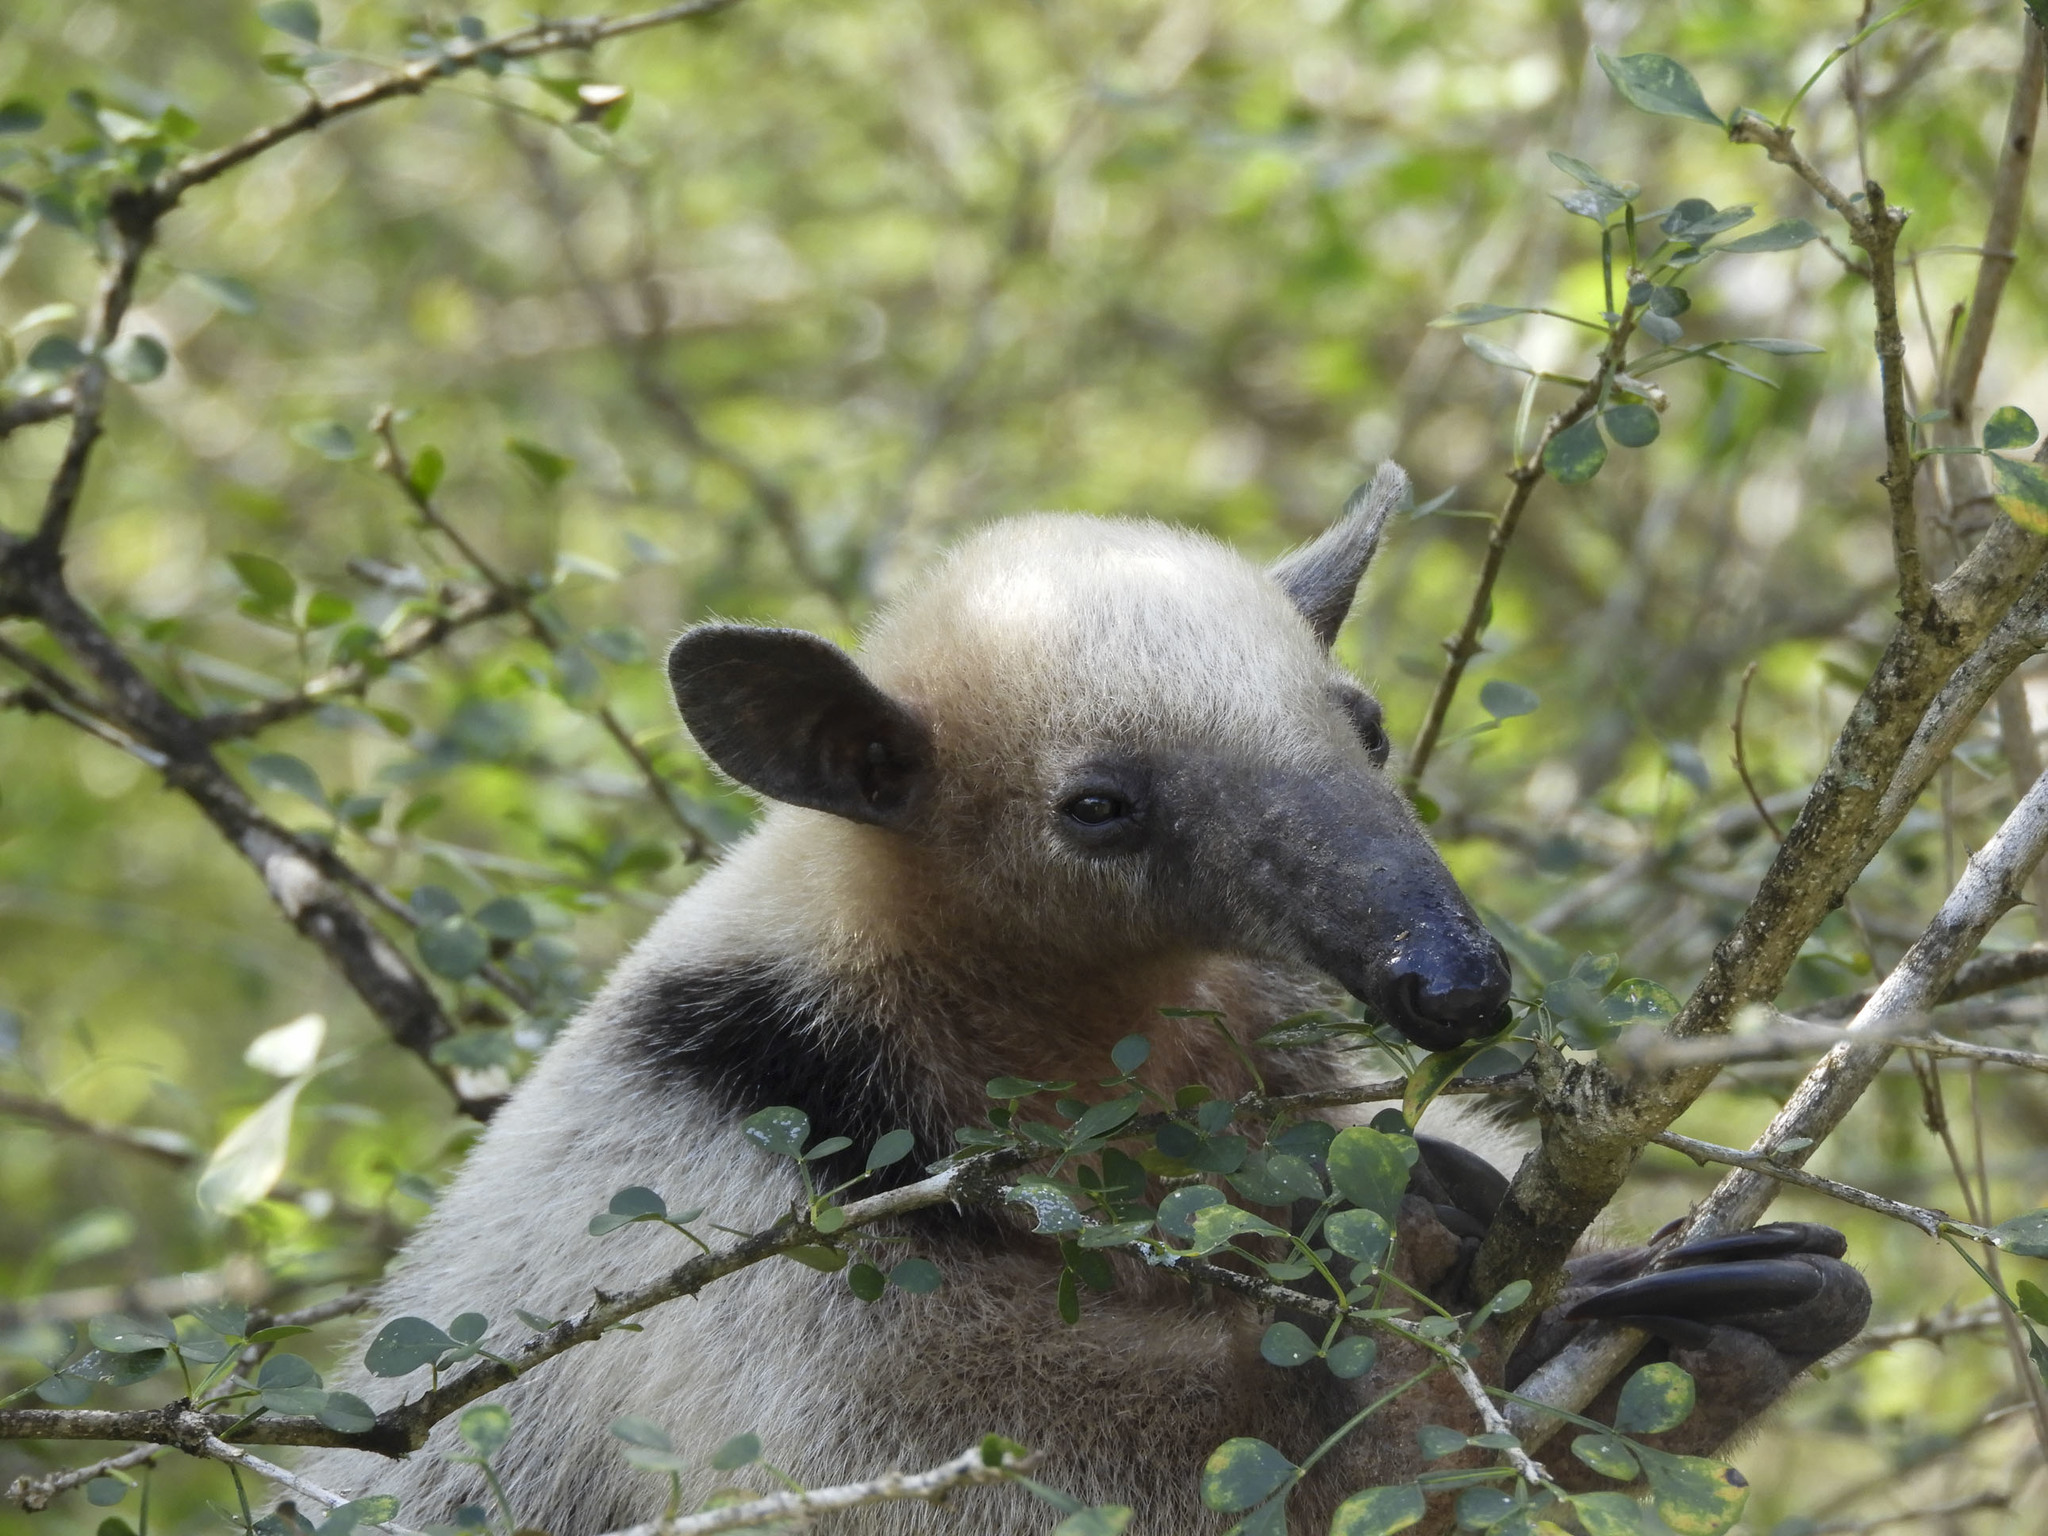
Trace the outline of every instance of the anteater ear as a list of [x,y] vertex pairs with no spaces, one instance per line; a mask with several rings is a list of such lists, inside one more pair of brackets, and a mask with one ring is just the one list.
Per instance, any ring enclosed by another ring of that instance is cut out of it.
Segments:
[[1286,591],[1326,648],[1332,645],[1350,609],[1361,577],[1375,554],[1385,523],[1410,494],[1408,477],[1400,467],[1390,461],[1380,464],[1372,480],[1352,493],[1339,520],[1315,540],[1285,555],[1269,569],[1269,574]]
[[667,663],[671,686],[684,722],[705,754],[730,777],[768,798],[878,825],[895,826],[907,820],[929,776],[932,754],[929,733],[915,715],[872,683],[844,650],[817,636],[793,630],[712,624],[693,628],[674,644]]

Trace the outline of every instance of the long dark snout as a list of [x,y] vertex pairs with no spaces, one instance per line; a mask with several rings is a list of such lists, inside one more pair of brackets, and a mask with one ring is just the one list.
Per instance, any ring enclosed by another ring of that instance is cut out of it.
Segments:
[[1477,917],[1401,796],[1375,773],[1344,763],[1324,772],[1271,772],[1236,787],[1231,830],[1209,827],[1203,864],[1231,888],[1250,927],[1267,935],[1272,948],[1293,954],[1327,973],[1413,1042],[1435,1052],[1496,1033],[1507,1025],[1510,975],[1505,953]]

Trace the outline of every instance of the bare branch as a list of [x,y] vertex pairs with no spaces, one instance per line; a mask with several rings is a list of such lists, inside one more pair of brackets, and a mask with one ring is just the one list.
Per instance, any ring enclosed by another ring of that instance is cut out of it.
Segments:
[[0,405],[0,439],[4,439],[18,429],[56,419],[70,414],[75,404],[75,391],[68,385],[39,394],[20,397]]
[[2041,26],[2028,14],[2017,19],[2023,35],[2021,56],[1991,189],[1991,207],[1976,278],[1963,329],[1949,360],[1945,389],[1949,426],[1959,439],[1968,439],[1979,376],[1988,354],[2004,290],[2015,264],[2034,144],[2048,72],[2048,51]]
[[1752,1172],[1776,1181],[1807,1189],[1912,1225],[1931,1237],[1939,1236],[1942,1225],[1955,1219],[1944,1211],[1896,1202],[1862,1189],[1782,1165],[1765,1156],[1718,1145],[1667,1131],[1655,1138],[1657,1144],[1679,1151],[1701,1164],[1716,1163]]
[[992,1464],[978,1446],[949,1461],[920,1474],[892,1473],[864,1482],[801,1492],[791,1491],[689,1515],[679,1515],[614,1532],[611,1536],[711,1536],[720,1532],[788,1522],[807,1522],[819,1515],[880,1503],[917,1499],[938,1502],[954,1489],[1009,1481],[1032,1466],[1031,1459],[1003,1454]]
[[381,102],[420,94],[437,81],[483,67],[487,62],[532,57],[555,51],[588,51],[605,40],[713,15],[732,7],[738,0],[686,0],[641,13],[608,20],[546,21],[495,38],[451,40],[433,56],[380,75],[325,100],[315,97],[290,117],[260,129],[225,147],[187,159],[159,176],[149,190],[165,212],[189,190],[210,181],[286,141]]
[[0,1115],[33,1121],[58,1132],[90,1139],[143,1157],[182,1172],[196,1161],[197,1151],[187,1137],[173,1131],[150,1128],[136,1128],[82,1119],[54,1102],[0,1090]]
[[145,1444],[78,1468],[35,1478],[25,1475],[16,1478],[6,1489],[5,1498],[28,1512],[41,1512],[59,1495],[105,1475],[147,1464],[165,1451],[163,1445]]

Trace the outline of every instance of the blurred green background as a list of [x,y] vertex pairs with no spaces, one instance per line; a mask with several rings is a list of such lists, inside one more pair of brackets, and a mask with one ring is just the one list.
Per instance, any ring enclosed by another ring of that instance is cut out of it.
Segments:
[[[982,521],[1043,507],[1183,520],[1265,558],[1322,527],[1373,460],[1398,456],[1436,510],[1400,526],[1339,651],[1382,696],[1397,743],[1412,739],[1474,577],[1514,440],[1522,381],[1426,323],[1459,301],[1602,309],[1598,230],[1560,209],[1553,148],[1643,186],[1646,208],[1693,196],[1838,228],[1794,178],[1700,124],[1638,113],[1617,100],[1591,49],[1679,57],[1715,104],[1775,111],[1860,20],[1857,4],[1100,0],[1093,4],[748,1],[721,18],[547,60],[546,77],[630,88],[623,120],[573,128],[560,89],[473,74],[298,140],[189,197],[144,273],[134,325],[166,343],[167,373],[116,395],[70,549],[76,586],[183,701],[224,708],[297,686],[347,631],[305,603],[382,624],[419,584],[470,576],[371,463],[370,414],[393,404],[406,452],[442,451],[441,508],[506,571],[546,578],[577,643],[551,654],[505,619],[475,627],[370,692],[226,753],[286,823],[318,831],[388,888],[523,899],[539,933],[508,947],[544,1000],[516,1017],[472,982],[449,983],[475,1027],[467,1071],[515,1073],[590,983],[699,868],[592,710],[605,701],[711,828],[730,836],[748,819],[681,739],[653,659],[680,626],[710,614],[768,618],[845,637],[931,552]],[[1662,437],[1579,487],[1541,486],[1509,558],[1487,638],[1424,782],[1447,857],[1482,906],[1684,993],[1771,854],[1730,763],[1729,719],[1749,664],[1748,758],[1767,797],[1808,783],[1889,626],[1889,558],[1868,293],[1820,244],[1711,263],[1693,281],[1688,337],[1790,337],[1825,353],[1740,356],[1775,388],[1702,364],[1670,370]],[[109,1287],[192,1271],[289,1305],[372,1275],[465,1143],[442,1087],[383,1034],[207,824],[141,766],[54,719],[0,714],[0,1087],[96,1121],[174,1131],[202,1155],[276,1085],[241,1056],[255,1035],[310,1011],[326,1016],[331,1060],[299,1101],[285,1197],[225,1220],[200,1214],[190,1173],[0,1114],[0,1322],[90,1313]],[[2001,1339],[1986,1332],[1878,1351],[1806,1390],[1735,1459],[1756,1487],[1744,1529],[1877,1515],[2012,1489],[2020,1503],[1891,1529],[2033,1532],[2048,1494]],[[1800,144],[1847,186],[1867,167],[1910,210],[1909,363],[1923,392],[1970,282],[2023,26],[2019,4],[1932,0],[1828,73],[1800,112]],[[223,0],[11,0],[0,20],[0,97],[33,97],[51,121],[0,148],[86,144],[107,132],[67,91],[148,121],[176,105],[209,147],[293,110],[300,88],[258,61],[303,45]],[[1898,957],[2013,796],[1988,720],[1800,963],[1791,1004],[1854,988]],[[1963,1199],[1903,1063],[1816,1162],[1818,1171],[1961,1214]],[[2048,1093],[2021,1075],[1943,1073],[1964,1156],[1981,1127],[1993,1220],[2048,1203]],[[0,374],[89,302],[96,273],[85,241],[45,218],[0,252]],[[1984,1294],[1954,1255],[1904,1226],[1790,1197],[1778,1211],[1845,1226],[1890,1324]],[[2041,197],[2034,200],[1979,401],[2048,408]],[[325,92],[458,21],[454,8],[322,0]],[[1747,1146],[1804,1064],[1737,1069],[1678,1129]],[[1652,1149],[1608,1224],[1626,1238],[1679,1213],[1713,1175]],[[62,444],[62,424],[23,429],[0,446],[0,526],[29,527]],[[171,1461],[155,1480],[157,1529],[215,1530],[232,1493],[219,1469]],[[1988,515],[1965,459],[1925,478],[1931,550],[1946,560]],[[1541,368],[1582,371],[1592,332],[1533,316],[1484,330]],[[293,573],[297,622],[249,617],[232,555],[257,553]],[[75,1494],[39,1517],[0,1508],[0,1532],[92,1529],[101,1515]],[[1536,710],[1474,734],[1486,679],[1534,690]],[[2039,995],[2004,1000],[1988,1038],[2039,1045]],[[312,767],[326,809],[297,792],[277,753]],[[0,1444],[0,1481],[51,1463]],[[518,6],[481,4],[493,32],[524,23]],[[2033,940],[2024,909],[1992,944]],[[0,1392],[38,1374],[12,1356]],[[1570,396],[1544,385],[1535,422]]]

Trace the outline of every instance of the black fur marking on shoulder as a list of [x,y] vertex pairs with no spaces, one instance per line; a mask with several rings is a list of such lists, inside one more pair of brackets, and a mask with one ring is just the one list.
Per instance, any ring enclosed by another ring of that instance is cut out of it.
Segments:
[[854,1144],[811,1165],[822,1189],[859,1175],[874,1141],[895,1128],[909,1129],[916,1139],[912,1154],[855,1185],[848,1199],[896,1188],[923,1178],[926,1166],[951,1150],[951,1134],[887,1037],[853,1009],[835,1003],[830,991],[770,961],[708,971],[674,973],[650,982],[629,1006],[624,1029],[632,1057],[657,1077],[697,1087],[738,1120],[773,1105],[801,1109],[811,1120],[811,1141],[846,1135]]

